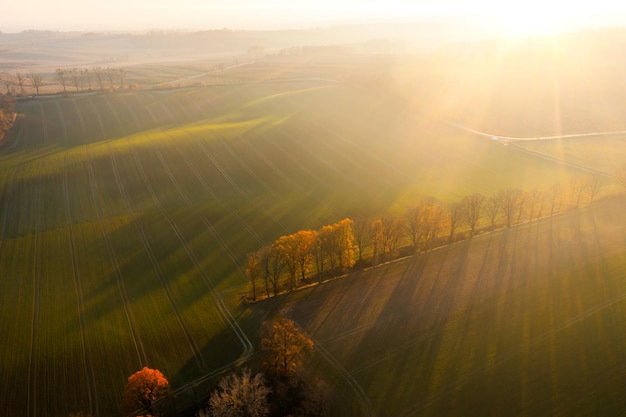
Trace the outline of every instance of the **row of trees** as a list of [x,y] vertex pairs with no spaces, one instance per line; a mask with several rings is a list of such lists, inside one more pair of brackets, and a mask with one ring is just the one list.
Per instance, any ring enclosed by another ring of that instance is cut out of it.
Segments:
[[[126,77],[126,71],[124,68],[96,67],[90,68],[56,68],[54,75],[54,80],[47,82],[60,85],[65,93],[70,88],[74,88],[75,92],[99,90],[101,91],[112,90],[125,87]],[[18,95],[25,96],[29,92],[39,95],[42,87],[46,84],[42,74],[38,73],[22,73],[18,72],[13,76],[7,76],[3,77],[2,81],[6,89],[6,95]]]
[[282,236],[270,245],[263,247],[247,256],[246,272],[250,285],[249,298],[256,301],[262,294],[265,298],[304,285],[315,278],[319,280],[344,273],[351,267],[362,268],[414,253],[427,250],[462,239],[474,236],[478,231],[492,230],[498,227],[511,227],[519,223],[557,214],[567,209],[578,208],[594,200],[600,190],[601,182],[599,176],[573,178],[567,188],[557,184],[546,190],[525,191],[514,188],[506,188],[491,196],[475,193],[451,204],[444,204],[432,199],[426,199],[405,211],[404,215],[396,217],[388,216],[376,219],[345,219],[317,230],[302,230],[290,235]]
[[[323,394],[315,388],[320,385],[307,381],[302,367],[313,352],[314,343],[293,321],[284,317],[280,317],[264,325],[261,342],[262,370],[254,375],[249,369],[244,369],[241,374],[233,373],[225,376],[211,394],[206,408],[197,412],[196,417],[265,417],[269,415],[289,415],[305,417],[321,417],[325,415]],[[122,408],[125,415],[145,415],[155,417],[165,417],[173,409],[172,402],[174,396],[167,379],[159,370],[146,367],[129,376],[122,397]]]
[[251,282],[251,296],[253,300],[257,300],[257,281],[262,279],[266,296],[270,297],[270,289],[275,296],[281,289],[281,279],[285,273],[288,277],[289,290],[296,288],[298,275],[302,284],[307,278],[313,268],[321,279],[329,271],[343,271],[353,265],[354,237],[352,230],[353,221],[349,219],[344,219],[334,224],[325,226],[318,230],[302,230],[290,235],[281,237],[272,244],[264,247],[255,252],[248,255],[247,260],[246,270]]

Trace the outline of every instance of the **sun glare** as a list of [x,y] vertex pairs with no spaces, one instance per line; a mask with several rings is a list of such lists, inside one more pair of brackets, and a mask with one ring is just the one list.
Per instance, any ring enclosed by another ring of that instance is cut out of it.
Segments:
[[570,9],[566,8],[561,4],[531,2],[509,7],[504,9],[500,8],[488,11],[486,16],[489,21],[502,36],[510,38],[524,38],[537,36],[552,35],[566,31],[580,23],[582,18],[576,9]]

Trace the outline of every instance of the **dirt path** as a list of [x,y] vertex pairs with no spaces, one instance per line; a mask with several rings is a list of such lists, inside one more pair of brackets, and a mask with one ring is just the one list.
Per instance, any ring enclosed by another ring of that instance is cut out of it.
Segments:
[[487,138],[521,152],[572,168],[577,169],[589,174],[597,175],[608,178],[612,178],[614,176],[606,172],[582,165],[570,162],[536,151],[515,145],[518,143],[576,138],[586,138],[626,134],[626,130],[602,132],[594,132],[552,136],[525,137],[503,136],[495,135],[491,133],[476,130],[455,122],[447,122],[452,126],[472,133],[479,136]]

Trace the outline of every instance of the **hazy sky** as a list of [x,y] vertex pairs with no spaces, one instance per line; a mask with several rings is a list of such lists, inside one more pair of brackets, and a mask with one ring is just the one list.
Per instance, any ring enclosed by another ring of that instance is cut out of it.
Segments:
[[214,0],[21,0],[17,1],[6,1],[2,7],[1,32],[14,32],[28,29],[55,30],[82,30],[206,29],[223,28],[244,29],[305,27],[322,24],[327,21],[333,23],[379,20],[393,18],[406,18],[440,16],[445,15],[465,16],[469,19],[484,21],[488,24],[501,26],[512,32],[536,31],[566,25],[582,25],[593,26],[608,24],[613,26],[626,24],[626,2],[615,0],[576,1],[528,0],[522,1],[450,0],[416,0],[412,1],[386,0]]

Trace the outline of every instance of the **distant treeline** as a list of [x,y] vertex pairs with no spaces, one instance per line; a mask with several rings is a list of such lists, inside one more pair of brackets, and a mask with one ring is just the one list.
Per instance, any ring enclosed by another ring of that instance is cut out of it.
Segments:
[[525,191],[514,188],[506,188],[491,196],[475,193],[451,204],[444,204],[431,198],[409,208],[402,216],[396,217],[389,216],[375,219],[345,219],[317,230],[303,230],[278,238],[275,242],[247,255],[246,272],[249,282],[248,299],[253,301],[341,275],[353,270],[361,269],[472,237],[476,234],[556,215],[567,210],[578,208],[593,201],[597,196],[602,184],[599,176],[573,178],[566,188],[557,184],[546,190]]
[[2,141],[6,133],[12,126],[16,116],[15,109],[15,102],[14,98],[8,95],[0,95],[0,141]]
[[54,75],[54,79],[46,81],[41,73],[22,73],[18,72],[13,76],[9,74],[5,76],[1,80],[5,86],[7,96],[11,95],[14,96],[19,95],[23,97],[29,94],[35,94],[39,95],[42,87],[49,85],[53,85],[60,86],[64,93],[73,88],[75,92],[84,91],[111,91],[123,88],[134,88],[135,86],[126,86],[126,72],[125,68],[96,67],[90,68],[56,68]]

